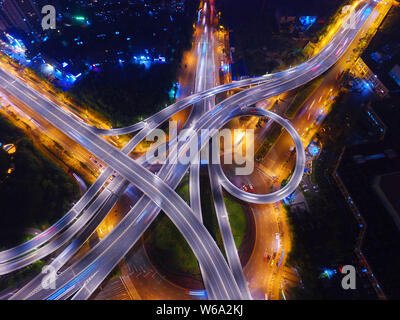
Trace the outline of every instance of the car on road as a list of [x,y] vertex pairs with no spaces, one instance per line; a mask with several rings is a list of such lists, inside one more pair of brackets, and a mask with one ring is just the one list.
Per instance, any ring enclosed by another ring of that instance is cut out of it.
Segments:
[[273,266],[275,262],[276,256],[277,253],[275,252],[274,251],[271,262],[271,266]]

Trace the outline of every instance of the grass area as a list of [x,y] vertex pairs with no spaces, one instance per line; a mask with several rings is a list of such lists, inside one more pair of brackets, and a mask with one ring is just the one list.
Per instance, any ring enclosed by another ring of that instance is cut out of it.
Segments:
[[119,266],[117,265],[111,272],[104,281],[105,282],[110,280],[121,276],[122,274]]
[[[199,275],[200,271],[197,260],[190,247],[182,235],[175,226],[165,214],[161,214],[156,220],[151,229],[145,236],[145,241],[148,241],[153,251],[152,255],[159,263],[163,263],[167,268],[178,272],[182,272]],[[201,195],[204,225],[205,225],[221,250],[224,254],[223,244],[220,232],[209,185],[208,178],[202,177],[201,186]],[[247,232],[247,226],[246,213],[240,204],[233,198],[229,197],[225,197],[225,202],[228,212],[234,238],[237,247],[239,248]],[[189,202],[189,180],[187,175],[177,188],[177,192],[185,201]]]
[[24,241],[25,242],[26,242],[34,238],[36,235],[32,234],[27,234],[26,236],[25,234]]
[[40,152],[27,137],[21,129],[17,128],[10,122],[4,118],[0,118],[0,142],[5,144],[12,143],[16,144],[17,151],[12,157],[0,149],[1,159],[6,159],[8,164],[14,166],[15,170],[9,175],[7,179],[0,183],[0,202],[2,207],[0,217],[0,247],[7,247],[15,245],[24,240],[25,228],[36,227],[41,229],[54,222],[67,212],[72,202],[79,194],[79,188],[75,180],[64,172],[61,168]]
[[292,177],[292,173],[288,175],[286,179],[283,180],[281,184],[281,188],[284,188],[289,182]]
[[153,236],[149,238],[156,253],[158,260],[163,262],[167,267],[177,271],[190,273],[199,275],[200,271],[197,260],[190,247],[182,235],[168,217],[164,213],[157,219],[153,232]]
[[293,118],[298,111],[300,107],[304,104],[307,99],[321,84],[324,78],[322,74],[321,76],[309,83],[300,88],[299,91],[292,102],[285,114],[286,118]]
[[179,185],[176,190],[177,193],[184,199],[186,203],[190,204],[190,199],[189,180],[189,176],[185,176],[184,178]]
[[268,153],[280,135],[282,131],[282,127],[278,124],[274,122],[271,126],[271,128],[268,133],[262,144],[258,149],[255,155],[255,159],[260,162]]
[[234,238],[237,249],[239,249],[245,236],[247,231],[247,227],[246,214],[242,206],[230,196],[225,196],[224,199],[227,210],[229,214],[229,218],[233,236]]
[[225,255],[225,253],[222,238],[220,232],[217,218],[216,214],[213,200],[211,190],[209,179],[205,177],[201,177],[200,185],[201,187],[201,201],[203,216],[203,222],[207,229],[213,237],[222,253]]
[[316,169],[316,161],[312,161],[312,173],[310,178],[312,183],[315,184],[317,183],[315,171]]
[[11,274],[0,276],[0,291],[10,288],[16,287],[23,281],[29,277],[31,277],[41,272],[41,271],[45,264],[43,261],[39,260],[27,267]]
[[[78,85],[73,86],[66,94],[70,100],[82,110],[87,106],[111,121],[114,127],[129,125],[142,120],[159,111],[166,105],[173,103],[174,99],[170,99],[169,92],[176,81],[178,66],[178,62],[159,65],[155,65],[147,70],[141,65],[131,64],[126,64],[122,70],[119,66],[104,66],[99,74],[95,74],[91,73],[83,78]],[[156,88],[151,84],[158,83]]]
[[[157,260],[164,263],[170,269],[180,272],[195,274],[200,274],[200,270],[195,256],[190,247],[180,232],[166,215],[162,213],[157,218],[154,223],[150,234],[146,234],[145,239],[148,241],[154,252]],[[179,195],[189,204],[189,176],[185,176],[181,183],[179,185],[176,190]]]

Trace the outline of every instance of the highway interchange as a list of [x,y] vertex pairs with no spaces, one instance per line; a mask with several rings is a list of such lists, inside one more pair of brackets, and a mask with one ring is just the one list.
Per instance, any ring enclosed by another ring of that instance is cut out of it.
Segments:
[[[40,286],[43,275],[39,275],[14,295],[11,299],[88,299],[96,289],[142,235],[162,209],[184,236],[199,261],[209,298],[216,299],[251,299],[233,240],[222,195],[222,188],[237,198],[250,203],[273,203],[281,200],[294,192],[302,178],[305,162],[304,146],[300,137],[289,121],[271,112],[251,106],[263,99],[275,96],[302,86],[331,68],[341,57],[363,26],[377,4],[371,1],[363,1],[359,5],[354,26],[344,25],[318,55],[301,65],[283,72],[240,81],[216,87],[213,74],[214,66],[206,67],[215,60],[206,58],[212,54],[211,33],[204,30],[203,44],[205,49],[200,70],[205,70],[203,77],[197,77],[196,93],[164,109],[146,120],[129,127],[106,130],[89,127],[4,70],[0,69],[0,86],[85,148],[108,166],[97,180],[67,214],[53,226],[29,241],[14,248],[0,252],[0,274],[10,273],[49,255],[69,243],[50,264],[58,271],[65,265],[95,230],[130,182],[143,193],[136,204],[110,234],[76,262],[58,274],[55,290],[45,290]],[[271,118],[285,128],[293,138],[295,144],[297,163],[291,180],[282,190],[266,195],[251,194],[239,189],[230,182],[219,165],[210,165],[209,169],[214,200],[218,219],[228,260],[228,264],[202,222],[199,201],[199,166],[195,164],[165,163],[156,175],[145,168],[149,165],[144,158],[134,161],[128,154],[155,129],[174,115],[192,105],[195,107],[186,125],[193,133],[190,139],[168,146],[169,155],[177,152],[181,158],[193,139],[207,128],[209,133],[201,136],[198,151],[207,145],[213,132],[221,128],[232,119],[247,115]],[[137,132],[135,136],[122,150],[118,150],[100,137],[108,135],[120,135]],[[190,207],[173,191],[190,169]],[[252,86],[216,105],[213,98],[216,94],[236,88]],[[112,172],[118,172],[118,176],[109,182]]]

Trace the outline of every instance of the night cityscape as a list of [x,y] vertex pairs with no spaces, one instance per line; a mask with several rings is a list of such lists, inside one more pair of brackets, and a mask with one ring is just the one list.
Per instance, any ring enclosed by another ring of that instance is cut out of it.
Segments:
[[400,300],[400,78],[400,2],[393,0],[78,0],[0,0],[0,300],[158,300],[144,309],[149,316],[173,316],[177,319],[201,315],[246,317],[241,300],[258,300],[261,311],[276,300]]

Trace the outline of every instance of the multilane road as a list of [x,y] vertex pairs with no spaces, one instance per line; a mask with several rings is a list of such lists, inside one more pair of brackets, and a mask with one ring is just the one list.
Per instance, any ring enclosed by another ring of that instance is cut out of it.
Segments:
[[[194,212],[173,190],[187,171],[187,166],[178,164],[165,164],[157,177],[125,154],[111,146],[97,135],[106,133],[86,126],[2,70],[0,70],[0,86],[6,86],[8,91],[88,150],[142,191],[144,195],[120,224],[115,228],[122,233],[113,232],[96,246],[89,254],[65,271],[57,278],[57,290],[46,292],[40,291],[30,297],[50,298],[54,299],[66,297],[77,291],[75,298],[87,298],[121,258],[121,253],[127,252],[134,242],[144,231],[160,209],[164,210],[182,233],[194,252],[206,274],[216,298],[223,299],[243,299],[243,293],[239,288],[228,266],[208,232],[196,217]],[[282,191],[268,195],[260,195],[248,194],[232,185],[221,170],[219,176],[224,188],[239,198],[253,203],[275,202],[292,193],[299,183],[304,165],[304,150],[300,138],[287,121],[262,110],[237,106],[242,105],[250,105],[262,99],[274,96],[305,84],[330,68],[340,57],[367,19],[374,4],[368,4],[359,10],[354,28],[343,28],[335,35],[330,43],[315,57],[303,65],[278,74],[243,81],[211,89],[184,99],[134,127],[111,130],[141,130],[135,137],[131,146],[145,138],[147,134],[174,114],[194,103],[213,96],[217,93],[236,87],[259,83],[258,87],[249,89],[233,96],[200,117],[193,130],[194,134],[203,129],[218,129],[229,120],[244,114],[252,114],[262,116],[269,116],[285,127],[294,137],[298,160],[292,180]],[[95,257],[91,252],[96,252],[97,247],[107,248],[102,255]],[[187,142],[177,145],[180,154],[188,146]],[[209,140],[209,136],[202,140],[198,150]]]

